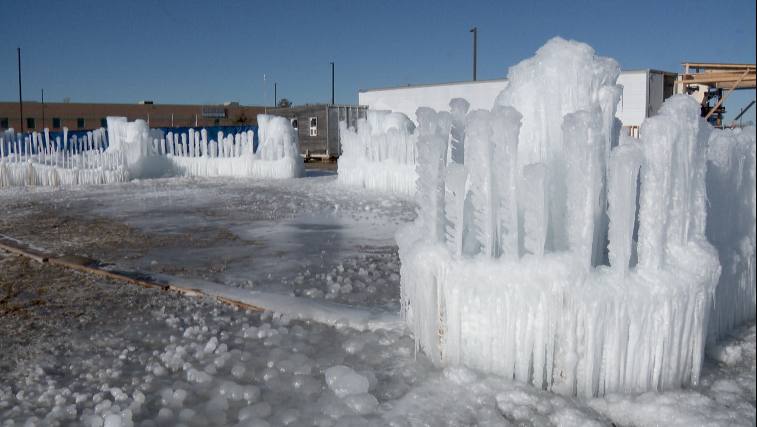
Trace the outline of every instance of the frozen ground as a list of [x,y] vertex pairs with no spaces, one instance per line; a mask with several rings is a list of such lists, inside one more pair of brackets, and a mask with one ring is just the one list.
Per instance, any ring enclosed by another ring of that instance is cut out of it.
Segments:
[[[41,264],[6,253],[0,254],[0,395],[0,424],[48,425],[338,425],[755,425],[755,323],[745,326],[717,348],[710,349],[700,385],[689,389],[631,395],[613,394],[593,399],[567,398],[493,376],[462,369],[437,370],[424,355],[415,353],[414,340],[404,328],[357,331],[339,323],[334,327],[267,313],[249,312],[209,300],[151,290]],[[414,218],[417,205],[402,196],[358,190],[339,185],[334,172],[309,170],[304,180],[199,179],[187,178],[138,181],[107,186],[0,188],[0,232],[55,251],[84,255],[122,265],[185,278],[195,278],[244,290],[259,290],[392,312],[399,311],[399,262],[393,235],[399,225]]]

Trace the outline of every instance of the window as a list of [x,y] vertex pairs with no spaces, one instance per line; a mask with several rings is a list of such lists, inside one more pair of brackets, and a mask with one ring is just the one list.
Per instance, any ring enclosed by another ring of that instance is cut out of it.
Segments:
[[310,136],[317,136],[317,117],[311,117],[310,120]]
[[6,129],[9,127],[9,123],[8,118],[1,118],[0,121],[0,128],[2,128]]
[[84,128],[85,124],[85,122],[84,118],[77,118],[77,127],[80,129]]
[[36,121],[35,118],[27,118],[27,129],[34,129],[36,125]]
[[100,122],[101,122],[101,127],[106,128],[107,128],[107,120],[106,118],[102,118]]
[[61,127],[61,123],[60,118],[53,118],[52,121],[52,126],[54,129],[58,129]]
[[297,118],[294,118],[290,119],[292,127],[293,127],[295,131],[298,131],[298,120]]

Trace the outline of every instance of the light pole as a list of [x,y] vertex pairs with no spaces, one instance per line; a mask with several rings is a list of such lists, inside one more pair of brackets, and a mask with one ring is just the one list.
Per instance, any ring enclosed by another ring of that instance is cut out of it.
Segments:
[[19,86],[19,100],[20,118],[20,122],[21,134],[25,133],[24,132],[23,117],[22,99],[21,80],[21,64],[20,47],[17,48],[18,58],[18,64]]
[[277,108],[277,83],[274,83],[274,108]]
[[331,104],[334,105],[334,62],[330,62],[331,66],[331,71],[332,83],[331,87],[332,91],[331,98]]
[[266,76],[264,73],[264,114],[267,114],[267,89]]
[[473,59],[473,81],[476,81],[476,73],[477,51],[477,27],[475,27],[469,32],[473,32],[474,38]]

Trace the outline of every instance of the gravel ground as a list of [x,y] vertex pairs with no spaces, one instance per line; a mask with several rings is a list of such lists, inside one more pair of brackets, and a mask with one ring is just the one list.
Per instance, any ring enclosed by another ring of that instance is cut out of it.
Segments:
[[108,328],[123,327],[123,320],[163,306],[177,310],[183,303],[177,294],[133,285],[92,274],[87,274],[50,264],[43,264],[19,255],[0,252],[0,328],[4,331],[0,336],[0,382],[5,383],[21,381],[26,374],[24,367],[27,362],[38,357],[46,358],[51,361],[65,353],[75,334],[98,328]]

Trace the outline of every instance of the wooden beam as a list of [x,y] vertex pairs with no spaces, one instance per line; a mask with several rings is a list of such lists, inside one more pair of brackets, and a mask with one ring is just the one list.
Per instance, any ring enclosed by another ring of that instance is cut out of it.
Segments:
[[743,86],[754,85],[757,80],[756,78],[750,76],[749,78],[739,79],[740,78],[732,79],[702,78],[698,78],[689,80],[676,80],[675,83],[678,84],[703,84],[711,86],[720,84],[732,86],[737,80]]
[[748,64],[708,63],[681,63],[681,65],[687,68],[701,69],[722,70],[742,70],[748,68],[754,69],[756,66],[756,64]]
[[0,249],[9,252],[28,257],[42,263],[48,263],[110,278],[150,288],[155,288],[167,291],[175,291],[190,296],[214,298],[225,303],[238,306],[245,309],[260,311],[265,309],[225,297],[206,294],[198,290],[172,284],[159,283],[156,279],[148,276],[141,277],[118,271],[110,271],[103,268],[103,264],[96,260],[74,255],[60,255],[28,244],[8,236],[0,234]]
[[743,74],[741,78],[736,82],[732,88],[728,90],[728,91],[718,102],[710,111],[705,117],[705,120],[709,119],[712,115],[721,105],[724,101],[736,87],[741,81],[751,70],[747,69]]
[[757,99],[752,99],[754,100],[750,102],[747,107],[742,110],[740,114],[736,116],[733,120],[728,126],[728,127],[732,127],[735,123],[738,120],[742,117],[744,113],[745,113],[754,105],[757,100]]
[[701,73],[685,74],[679,75],[680,79],[675,81],[678,84],[706,84],[711,85],[721,83],[741,82],[743,81],[745,85],[753,84],[757,78],[757,72],[753,69],[748,69],[744,72],[736,73]]
[[755,69],[749,68],[748,69],[736,71],[708,71],[696,73],[685,73],[677,75],[682,79],[695,78],[716,78],[727,79],[731,78],[735,80],[742,75],[744,71],[751,71],[751,73],[755,73]]

